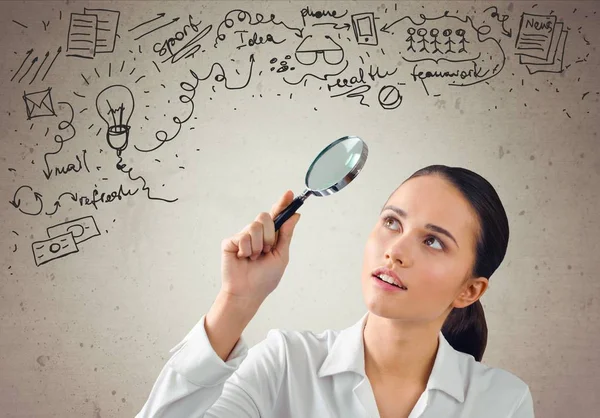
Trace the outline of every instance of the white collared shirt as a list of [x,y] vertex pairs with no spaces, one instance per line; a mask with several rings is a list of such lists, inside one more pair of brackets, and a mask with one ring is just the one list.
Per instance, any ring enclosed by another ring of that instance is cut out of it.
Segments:
[[[378,418],[379,414],[373,392],[365,372],[363,330],[368,313],[352,327],[340,331],[327,330],[318,334],[308,331],[271,330],[263,341],[249,349],[242,336],[225,362],[216,354],[209,341],[204,327],[205,315],[180,343],[171,350],[172,355],[158,377],[145,404],[135,418],[189,418],[193,417],[220,418],[285,418],[289,417],[308,418],[351,417]],[[515,375],[501,369],[488,367],[470,356],[454,350],[440,332],[438,349],[433,368],[426,387],[408,418],[534,418],[533,403],[529,387]]]

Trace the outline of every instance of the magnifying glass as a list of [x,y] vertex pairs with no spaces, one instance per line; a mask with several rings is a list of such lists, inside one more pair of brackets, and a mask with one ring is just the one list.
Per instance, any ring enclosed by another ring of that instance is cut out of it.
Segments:
[[336,140],[323,149],[313,161],[306,174],[305,181],[306,189],[298,196],[274,219],[275,231],[299,209],[310,195],[321,196],[330,195],[342,189],[357,176],[365,164],[368,154],[368,148],[365,142],[357,136],[346,136]]

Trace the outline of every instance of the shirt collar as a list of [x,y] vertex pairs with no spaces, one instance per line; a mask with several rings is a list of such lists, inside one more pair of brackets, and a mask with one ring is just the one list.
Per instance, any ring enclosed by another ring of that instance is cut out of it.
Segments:
[[[368,311],[357,323],[350,327],[340,331],[318,373],[319,378],[345,372],[354,372],[365,377],[364,348],[363,331],[368,315]],[[433,389],[440,390],[450,395],[460,402],[464,402],[464,380],[459,365],[459,354],[450,346],[440,330],[438,349],[432,370],[425,390]]]

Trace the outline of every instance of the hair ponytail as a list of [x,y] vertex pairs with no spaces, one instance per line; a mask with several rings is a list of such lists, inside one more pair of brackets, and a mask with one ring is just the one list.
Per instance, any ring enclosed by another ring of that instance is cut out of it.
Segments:
[[465,308],[454,308],[447,317],[442,327],[442,333],[450,345],[456,350],[473,356],[476,361],[481,361],[487,344],[487,338],[488,330],[482,303],[478,300]]
[[[478,174],[462,167],[450,167],[442,165],[432,165],[419,170],[406,180],[426,175],[439,175],[456,187],[469,202],[478,216],[479,226],[479,235],[476,240],[475,259],[471,277],[484,277],[488,280],[504,259],[509,241],[509,223],[503,205],[495,189],[488,181]],[[442,332],[444,336],[454,349],[474,356],[477,361],[481,361],[487,342],[487,326],[483,306],[477,301],[465,308],[455,308],[451,311],[442,327]]]

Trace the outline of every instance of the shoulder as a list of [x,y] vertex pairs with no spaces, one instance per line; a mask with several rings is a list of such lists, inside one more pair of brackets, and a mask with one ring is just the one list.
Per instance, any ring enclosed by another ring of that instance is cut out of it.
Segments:
[[501,397],[509,401],[518,403],[525,397],[530,395],[530,390],[528,384],[515,374],[507,370],[497,367],[493,367],[477,361],[472,356],[456,351],[460,369],[465,379],[467,394],[482,396],[488,395],[493,398]]
[[266,338],[250,349],[250,352],[255,351],[254,355],[267,355],[278,360],[281,364],[290,367],[296,366],[305,367],[311,363],[315,368],[324,361],[339,334],[339,331],[329,329],[318,332],[306,330],[272,329],[268,331]]
[[328,329],[318,332],[307,330],[271,329],[268,333],[265,341],[278,345],[291,354],[296,354],[302,352],[308,352],[313,353],[321,351],[327,351],[334,343],[340,331]]
[[493,367],[481,362],[476,361],[474,357],[451,348],[445,351],[442,372],[435,377],[439,380],[436,385],[462,403],[462,409],[473,411],[473,416],[524,418],[533,418],[533,402],[529,386],[517,375],[507,370],[497,367]]

